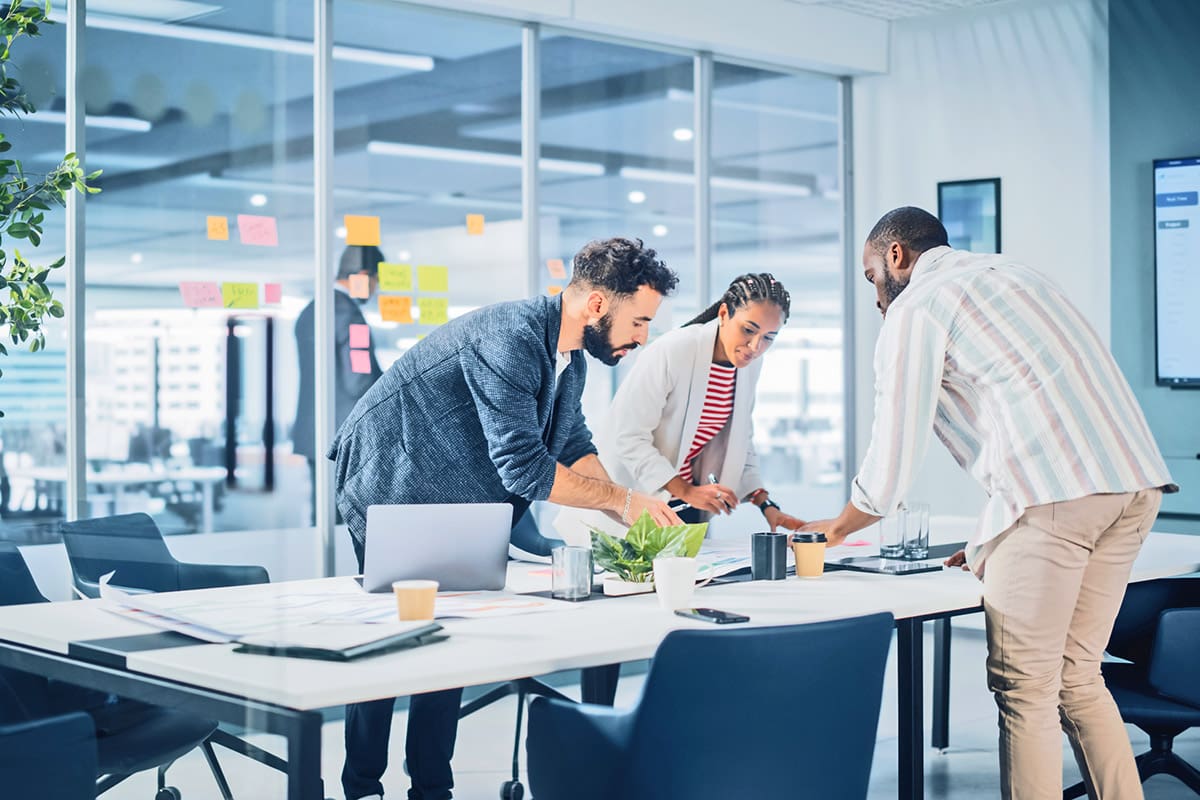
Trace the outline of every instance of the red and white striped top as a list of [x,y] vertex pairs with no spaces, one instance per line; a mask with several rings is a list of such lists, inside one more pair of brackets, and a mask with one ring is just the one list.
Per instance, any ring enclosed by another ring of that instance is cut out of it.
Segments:
[[679,474],[687,483],[693,483],[692,463],[702,450],[720,431],[726,425],[733,409],[736,367],[713,363],[710,368],[708,384],[696,434]]

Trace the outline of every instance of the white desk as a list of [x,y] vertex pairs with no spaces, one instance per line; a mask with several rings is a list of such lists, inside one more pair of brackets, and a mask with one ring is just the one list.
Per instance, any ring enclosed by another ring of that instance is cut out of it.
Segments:
[[[150,702],[165,704],[288,737],[289,800],[320,798],[320,707],[500,681],[651,657],[664,636],[673,629],[706,626],[659,610],[654,595],[591,601],[562,611],[496,619],[447,621],[448,642],[346,664],[235,654],[231,645],[200,644],[130,653],[106,665],[83,660],[79,642],[147,634],[146,627],[103,610],[99,600],[0,608],[0,663]],[[958,570],[900,577],[834,571],[817,580],[790,579],[782,582],[751,582],[706,587],[699,592],[704,604],[750,615],[752,625],[785,625],[885,611],[897,617],[900,724],[900,798],[923,797],[922,622],[980,610],[981,586],[972,575]],[[1133,581],[1197,571],[1200,566],[1200,537],[1152,534],[1134,570]],[[254,586],[204,591],[252,594],[262,590]]]
[[[214,528],[215,495],[214,486],[226,478],[227,473],[224,467],[176,467],[154,468],[147,465],[136,464],[124,466],[108,466],[98,471],[89,470],[86,475],[86,483],[91,487],[111,487],[113,491],[112,508],[113,513],[120,513],[121,499],[125,491],[132,487],[163,482],[188,481],[200,484],[202,493],[201,526],[202,532],[212,532]],[[35,467],[22,470],[20,475],[35,482],[65,484],[67,480],[66,469],[62,467]]]

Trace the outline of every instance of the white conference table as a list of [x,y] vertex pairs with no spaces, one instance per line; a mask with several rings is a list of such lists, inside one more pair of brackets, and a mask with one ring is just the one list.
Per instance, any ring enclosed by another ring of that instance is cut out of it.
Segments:
[[[120,513],[124,492],[131,487],[175,481],[186,481],[200,484],[202,495],[200,532],[212,532],[214,528],[215,502],[215,485],[227,478],[227,470],[223,467],[205,467],[199,466],[154,468],[148,465],[135,465],[106,466],[100,470],[87,470],[86,481],[89,487],[112,488],[112,514]],[[65,484],[67,480],[66,467],[36,467],[22,470],[19,476],[41,483]]]
[[[320,775],[321,719],[317,709],[381,698],[505,681],[556,672],[650,658],[668,631],[683,628],[719,629],[659,610],[653,594],[586,602],[558,611],[481,620],[445,620],[448,641],[346,664],[235,653],[232,645],[193,643],[163,647],[164,636],[137,622],[105,611],[101,601],[91,600],[0,608],[0,664],[286,736],[289,800],[313,800],[324,797]],[[698,603],[749,615],[753,626],[796,624],[887,611],[896,616],[898,637],[900,798],[923,798],[922,623],[980,610],[982,585],[971,575],[956,569],[899,577],[831,571],[819,579],[732,583],[700,589]],[[1133,572],[1135,582],[1200,570],[1200,537],[1158,533],[1150,536]],[[193,591],[245,594],[248,598],[263,590],[259,586]],[[101,657],[93,647],[99,640],[116,653]]]

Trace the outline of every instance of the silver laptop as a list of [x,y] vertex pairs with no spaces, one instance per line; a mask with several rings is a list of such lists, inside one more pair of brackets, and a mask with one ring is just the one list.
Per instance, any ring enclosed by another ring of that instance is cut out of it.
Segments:
[[370,592],[390,591],[392,581],[410,579],[430,579],[439,581],[439,591],[499,590],[505,586],[509,542],[512,523],[513,507],[506,503],[490,504],[447,504],[371,505],[367,513],[363,587]]

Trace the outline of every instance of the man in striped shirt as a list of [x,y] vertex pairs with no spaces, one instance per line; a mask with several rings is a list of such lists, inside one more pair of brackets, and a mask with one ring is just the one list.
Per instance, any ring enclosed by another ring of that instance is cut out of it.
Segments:
[[1063,292],[1038,272],[998,255],[978,255],[949,248],[945,227],[930,213],[908,206],[888,212],[873,228],[864,247],[863,266],[885,320],[875,349],[875,416],[870,446],[853,484],[851,500],[836,519],[812,523],[806,529],[825,531],[831,546],[898,509],[926,453],[931,430],[990,496],[964,558],[984,583],[989,685],[999,708],[1001,788],[1004,799],[1061,798],[1062,787],[1060,726],[1067,732],[1092,797],[1126,799],[1143,797],[1127,734],[1098,669],[1132,564],[1156,516],[1163,491],[1176,491],[1141,411],[1111,354]]

